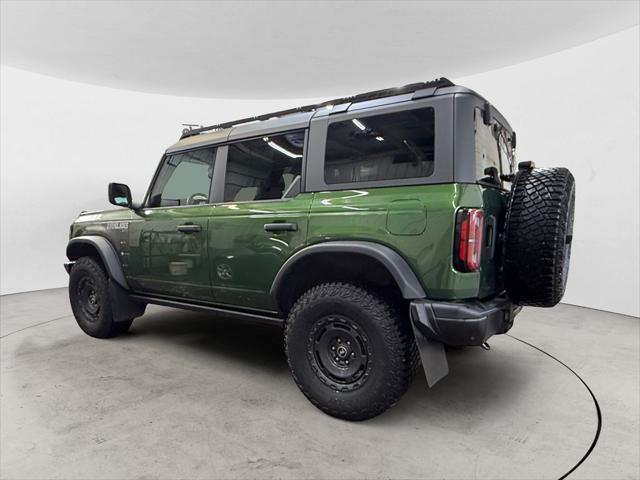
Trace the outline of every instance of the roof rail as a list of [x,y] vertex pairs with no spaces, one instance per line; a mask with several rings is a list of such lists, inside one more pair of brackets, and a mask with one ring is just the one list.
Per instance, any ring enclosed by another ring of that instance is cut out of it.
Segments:
[[279,117],[296,113],[309,112],[325,107],[349,102],[353,103],[393,96],[414,92],[421,89],[447,87],[456,85],[447,78],[442,77],[431,81],[413,83],[400,87],[383,89],[345,97],[330,100],[317,104],[307,105],[261,115],[199,128],[184,129],[182,133],[181,139],[210,131],[229,128],[235,125],[258,121],[262,121],[275,117]]

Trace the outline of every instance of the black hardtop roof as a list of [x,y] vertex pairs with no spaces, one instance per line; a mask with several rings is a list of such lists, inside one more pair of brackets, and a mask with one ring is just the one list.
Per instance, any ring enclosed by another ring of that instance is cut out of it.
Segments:
[[297,113],[310,112],[323,108],[348,103],[355,103],[410,93],[429,89],[432,96],[438,88],[457,86],[447,78],[442,77],[431,81],[413,83],[400,87],[383,89],[325,101],[317,104],[307,105],[261,115],[199,128],[185,128],[180,138],[182,139],[203,133],[227,128],[251,122],[261,121],[293,114]]

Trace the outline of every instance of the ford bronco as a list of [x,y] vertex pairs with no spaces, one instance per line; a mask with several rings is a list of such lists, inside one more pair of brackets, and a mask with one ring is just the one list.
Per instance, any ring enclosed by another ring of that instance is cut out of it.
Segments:
[[481,96],[444,78],[344,98],[208,127],[185,128],[179,141],[166,150],[142,202],[134,202],[127,184],[110,183],[108,198],[118,209],[83,213],[72,223],[66,252],[70,302],[79,327],[92,337],[105,338],[125,333],[149,303],[271,323],[282,327],[287,361],[296,384],[312,403],[331,416],[358,421],[376,416],[397,402],[407,389],[421,363],[430,387],[448,373],[445,346],[483,346],[492,335],[506,333],[523,305],[553,307],[564,296],[572,239],[575,190],[573,175],[565,168],[538,169],[531,162],[515,163],[516,134],[498,110]]

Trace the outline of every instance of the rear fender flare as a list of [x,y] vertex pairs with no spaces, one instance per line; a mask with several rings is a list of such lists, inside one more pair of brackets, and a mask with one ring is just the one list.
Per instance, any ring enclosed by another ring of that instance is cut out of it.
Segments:
[[409,300],[426,298],[426,294],[420,282],[412,269],[404,258],[390,247],[373,242],[363,241],[328,241],[305,247],[294,254],[284,263],[278,272],[271,286],[270,293],[274,305],[281,309],[278,300],[278,292],[286,282],[289,274],[293,268],[300,260],[319,253],[342,253],[363,254],[379,262],[391,275],[398,286],[403,297]]

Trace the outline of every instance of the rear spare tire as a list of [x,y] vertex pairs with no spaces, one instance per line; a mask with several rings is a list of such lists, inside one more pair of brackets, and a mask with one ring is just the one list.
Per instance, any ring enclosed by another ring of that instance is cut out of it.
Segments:
[[567,280],[573,234],[575,195],[575,181],[570,171],[565,168],[533,169],[524,168],[517,173],[513,183],[505,223],[504,262],[505,284],[506,290],[511,300],[520,305],[547,307],[555,306],[561,299],[564,293]]

